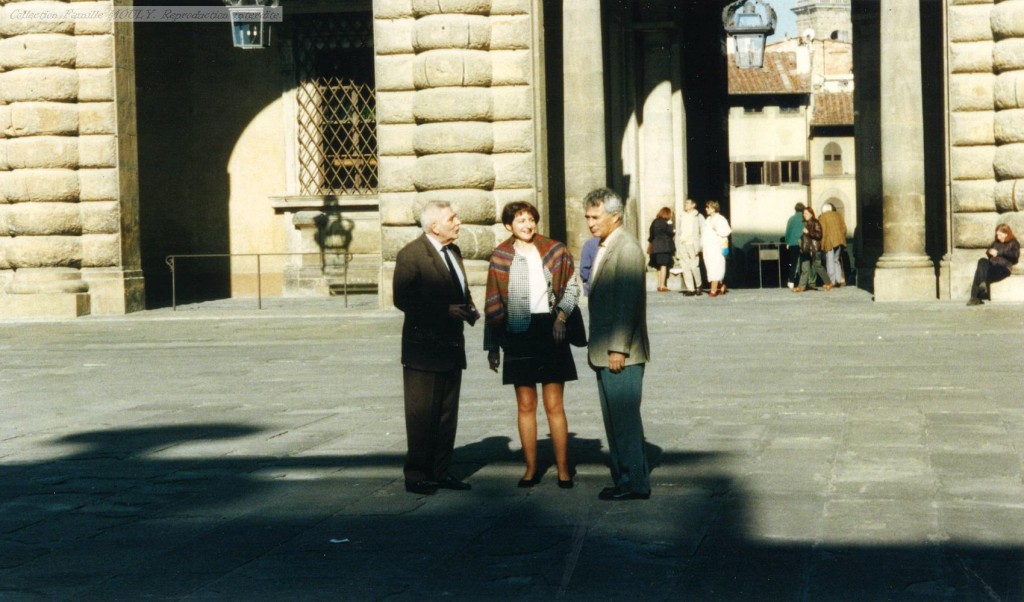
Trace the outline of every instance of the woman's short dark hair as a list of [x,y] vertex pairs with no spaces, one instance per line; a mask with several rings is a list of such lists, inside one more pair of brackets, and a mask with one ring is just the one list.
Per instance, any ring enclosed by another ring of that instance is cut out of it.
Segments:
[[996,228],[996,232],[1002,232],[1006,234],[1006,238],[1007,242],[1015,240],[1015,236],[1010,226],[1004,223],[1005,224],[999,224]]
[[668,207],[662,207],[657,213],[656,217],[665,220],[672,220],[672,210]]
[[529,212],[535,221],[539,223],[539,212],[533,204],[525,201],[514,201],[505,205],[501,217],[502,223],[507,226],[511,225],[518,214],[524,211]]

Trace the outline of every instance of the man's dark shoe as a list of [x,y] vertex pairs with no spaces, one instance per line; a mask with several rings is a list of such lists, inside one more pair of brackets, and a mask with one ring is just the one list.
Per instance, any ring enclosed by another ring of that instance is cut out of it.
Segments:
[[650,498],[650,492],[643,493],[635,492],[628,490],[614,488],[606,488],[599,493],[599,499],[605,501],[646,500]]
[[437,485],[440,488],[462,491],[470,490],[472,488],[470,484],[463,481],[461,481],[450,475],[445,475],[438,480]]
[[423,495],[434,495],[437,491],[439,484],[438,482],[427,480],[423,480],[412,483],[406,483],[405,488],[407,492]]

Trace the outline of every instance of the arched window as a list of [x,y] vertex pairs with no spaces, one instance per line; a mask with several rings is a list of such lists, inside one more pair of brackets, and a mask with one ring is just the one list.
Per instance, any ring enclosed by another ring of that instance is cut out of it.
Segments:
[[825,146],[823,154],[824,158],[824,175],[843,175],[842,156],[842,149],[836,142],[830,142]]

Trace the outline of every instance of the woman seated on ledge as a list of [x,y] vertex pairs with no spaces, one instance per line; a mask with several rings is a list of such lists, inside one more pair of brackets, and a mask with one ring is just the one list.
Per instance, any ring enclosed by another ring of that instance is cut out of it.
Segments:
[[983,303],[982,296],[989,297],[989,284],[1005,279],[1010,274],[1012,266],[1018,262],[1020,251],[1020,246],[1008,224],[1001,224],[996,227],[995,234],[995,239],[986,252],[986,256],[978,261],[971,291],[971,296],[967,304],[969,306],[979,305]]

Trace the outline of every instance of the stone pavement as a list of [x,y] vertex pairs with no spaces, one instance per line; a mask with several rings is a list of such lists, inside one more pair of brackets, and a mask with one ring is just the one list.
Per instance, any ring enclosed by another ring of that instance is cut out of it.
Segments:
[[964,307],[962,303],[876,304],[861,290],[797,295],[784,290],[737,290],[718,300],[651,293],[649,304],[654,359],[648,368],[643,409],[653,468],[653,498],[647,502],[600,503],[596,493],[609,483],[605,443],[594,383],[576,350],[582,379],[566,388],[577,488],[557,489],[553,469],[533,491],[514,488],[521,474],[513,395],[486,366],[480,327],[472,329],[456,453],[457,469],[475,488],[423,498],[404,492],[400,473],[405,443],[398,355],[401,317],[357,298],[348,310],[337,300],[267,300],[263,312],[246,299],[110,318],[92,317],[61,323],[0,323],[0,600],[355,600],[452,598],[470,600],[1019,600],[1024,598],[1024,411],[1021,404],[1024,324],[1020,305]]

